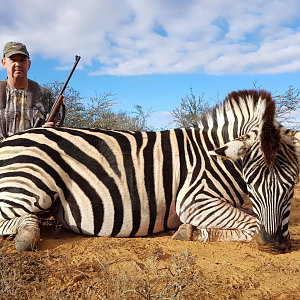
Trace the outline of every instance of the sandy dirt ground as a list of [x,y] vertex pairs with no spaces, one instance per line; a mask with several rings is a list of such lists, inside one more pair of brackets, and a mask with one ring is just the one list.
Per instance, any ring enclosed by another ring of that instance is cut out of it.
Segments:
[[[0,295],[0,299],[13,299],[13,295],[20,299],[282,299],[300,299],[300,185],[297,185],[292,203],[292,207],[290,219],[290,231],[292,247],[289,253],[276,255],[258,250],[255,242],[248,243],[226,242],[207,243],[176,241],[171,239],[173,232],[164,233],[152,237],[136,238],[117,238],[87,237],[74,234],[63,229],[57,230],[54,226],[42,227],[41,243],[36,251],[23,253],[17,252],[9,239],[3,239],[1,243],[3,263],[7,258],[6,264],[1,267],[8,270],[18,268],[21,273],[10,273],[14,281],[5,280],[7,290]],[[17,291],[16,282],[25,290],[23,294]],[[0,273],[5,275],[4,270]]]

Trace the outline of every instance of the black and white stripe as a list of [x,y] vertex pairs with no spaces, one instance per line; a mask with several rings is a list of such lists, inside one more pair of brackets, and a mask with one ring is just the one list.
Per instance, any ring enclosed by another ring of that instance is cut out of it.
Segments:
[[[295,153],[299,143],[298,132],[287,131],[272,121],[275,131],[281,135],[271,165],[266,157],[268,153],[262,147],[263,126],[267,121],[266,112],[270,99],[264,99],[264,94],[244,91],[226,99],[222,106],[216,108],[203,117],[196,128],[187,128],[175,129],[158,132],[130,132],[93,129],[49,128],[33,129],[6,139],[0,146],[0,234],[16,234],[22,221],[21,217],[50,209],[57,220],[61,221],[63,226],[75,232],[88,235],[125,237],[150,235],[161,231],[176,228],[182,223],[189,224],[198,228],[200,233],[199,240],[209,240],[210,230],[219,230],[221,240],[223,231],[236,230],[241,240],[250,241],[255,230],[262,230],[273,237],[280,227],[284,238],[288,235],[288,217],[293,189],[298,172],[298,164]],[[249,191],[257,219],[238,209],[243,203]]]

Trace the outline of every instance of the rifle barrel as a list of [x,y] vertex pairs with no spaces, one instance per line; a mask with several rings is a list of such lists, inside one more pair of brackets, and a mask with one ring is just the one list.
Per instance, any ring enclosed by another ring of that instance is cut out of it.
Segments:
[[66,89],[67,86],[69,81],[72,76],[75,69],[81,57],[77,55],[75,57],[75,62],[73,67],[66,81],[59,94],[59,96],[63,94],[65,89]]
[[57,114],[59,110],[59,108],[63,100],[63,95],[62,95],[64,92],[74,71],[81,57],[77,55],[75,57],[75,62],[73,67],[68,77],[59,94],[59,96],[58,98],[53,105],[49,114],[45,121],[46,122],[48,122],[53,121]]

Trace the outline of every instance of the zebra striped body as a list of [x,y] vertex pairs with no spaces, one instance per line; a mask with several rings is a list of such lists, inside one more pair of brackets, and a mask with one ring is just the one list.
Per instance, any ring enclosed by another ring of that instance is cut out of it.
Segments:
[[[36,129],[5,141],[6,155],[0,151],[2,176],[0,186],[7,182],[11,185],[11,175],[16,177],[18,189],[14,185],[5,193],[14,198],[16,193],[20,195],[33,183],[38,185],[29,191],[33,194],[26,198],[31,207],[14,208],[13,214],[22,215],[27,212],[37,212],[51,208],[57,218],[67,228],[78,233],[99,236],[114,236],[121,237],[150,235],[154,233],[178,227],[180,222],[176,212],[184,202],[188,190],[194,194],[200,189],[204,190],[215,189],[210,179],[217,177],[219,181],[226,179],[229,186],[222,186],[219,193],[230,199],[232,205],[239,206],[245,195],[236,183],[236,187],[230,186],[230,179],[222,171],[212,174],[204,169],[204,164],[212,164],[213,160],[206,149],[201,149],[194,145],[195,149],[190,149],[189,142],[200,138],[199,129],[178,129],[160,132],[120,132],[99,130],[63,129]],[[12,155],[11,151],[15,152],[15,164],[6,159]],[[205,161],[201,162],[201,152],[206,153]],[[199,185],[199,173],[205,182]],[[231,163],[232,172],[237,172]],[[5,213],[3,206],[0,212]],[[7,213],[7,217],[13,217]]]
[[[34,227],[37,219],[28,217],[23,221],[25,216],[50,209],[56,219],[62,222],[63,226],[75,232],[88,235],[125,237],[150,235],[154,233],[178,227],[182,223],[198,229],[188,233],[191,239],[203,241],[210,240],[233,240],[250,241],[255,231],[262,232],[260,243],[286,250],[288,234],[288,217],[293,189],[298,173],[298,165],[295,150],[298,146],[297,132],[287,131],[274,123],[273,116],[265,112],[274,104],[266,93],[259,95],[253,91],[234,94],[235,100],[227,99],[224,104],[206,115],[198,124],[198,128],[176,129],[158,132],[131,132],[90,129],[52,128],[33,129],[6,139],[0,146],[0,234],[18,234],[24,223]],[[249,192],[257,218],[238,210]],[[278,137],[268,144],[263,138],[270,139],[272,134]],[[225,160],[219,157],[230,158]]]

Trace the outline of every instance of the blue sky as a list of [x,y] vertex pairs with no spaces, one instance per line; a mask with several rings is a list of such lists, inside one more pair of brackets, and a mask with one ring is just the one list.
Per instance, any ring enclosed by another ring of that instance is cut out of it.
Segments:
[[[87,101],[97,93],[111,92],[115,94],[116,109],[132,111],[134,104],[141,105],[145,111],[151,108],[154,112],[147,124],[158,128],[166,126],[171,120],[170,113],[190,91],[191,86],[196,97],[203,94],[206,101],[218,96],[221,101],[230,91],[253,87],[253,82],[274,94],[283,94],[290,84],[299,89],[300,59],[300,17],[299,2],[295,0],[276,1],[268,0],[237,1],[233,0],[108,0],[63,1],[15,0],[9,2],[0,0],[1,5],[0,18],[0,45],[1,49],[9,41],[19,41],[25,43],[31,55],[32,66],[28,76],[40,83],[48,83],[54,80],[65,81],[74,63],[75,55],[80,55],[81,59],[69,85],[80,91]],[[0,67],[0,78],[5,78],[6,71]]]

